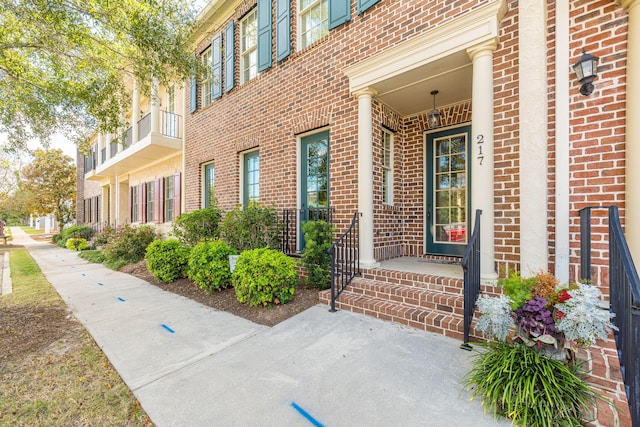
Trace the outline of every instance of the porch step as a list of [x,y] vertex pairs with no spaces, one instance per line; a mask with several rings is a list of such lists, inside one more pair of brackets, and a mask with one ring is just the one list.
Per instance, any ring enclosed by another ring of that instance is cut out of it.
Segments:
[[[463,295],[458,290],[458,284],[462,289],[461,279],[441,278],[448,280],[444,283],[439,280],[429,280],[434,276],[422,277],[425,281],[394,277],[403,283],[393,283],[393,277],[388,277],[378,271],[375,275],[377,279],[365,278],[372,275],[363,273],[364,278],[355,278],[336,301],[336,308],[364,314],[374,317],[399,323],[419,329],[425,330],[463,340]],[[330,306],[331,296],[330,290],[320,292],[320,301]],[[472,327],[471,333],[472,339],[479,338],[481,334],[475,332]],[[390,276],[409,274],[395,271]],[[453,292],[446,292],[447,287]],[[386,281],[392,278],[392,282]]]

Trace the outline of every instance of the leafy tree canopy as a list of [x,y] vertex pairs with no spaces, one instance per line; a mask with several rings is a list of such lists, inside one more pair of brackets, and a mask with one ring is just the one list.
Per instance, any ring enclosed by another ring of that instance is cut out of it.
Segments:
[[183,81],[191,74],[198,71],[196,62],[189,48],[189,38],[196,18],[192,0],[0,0],[0,132],[7,133],[11,149],[23,149],[28,139],[39,138],[44,141],[54,132],[60,132],[79,143],[85,140],[91,131],[116,132],[120,127],[121,113],[130,107],[129,89],[134,79],[140,82],[144,93],[149,93],[149,84],[154,76],[162,85],[171,81]]
[[34,160],[21,169],[21,186],[26,194],[27,205],[32,213],[40,215],[53,214],[58,222],[61,232],[65,223],[71,222],[75,215],[76,181],[76,167],[73,159],[58,149],[47,151],[38,148],[34,153]]

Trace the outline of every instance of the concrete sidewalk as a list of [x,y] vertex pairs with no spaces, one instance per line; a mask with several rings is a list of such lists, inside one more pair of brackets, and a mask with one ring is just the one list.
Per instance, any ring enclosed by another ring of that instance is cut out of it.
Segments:
[[92,335],[157,426],[478,426],[511,425],[506,421],[497,421],[485,414],[478,400],[468,402],[468,393],[463,390],[461,380],[468,370],[470,353],[459,349],[459,341],[345,311],[330,314],[325,306],[316,306],[272,328],[265,327],[164,291],[137,278],[86,262],[75,253],[49,244],[37,243],[18,228],[13,227],[14,243],[25,245],[44,273],[77,317]]

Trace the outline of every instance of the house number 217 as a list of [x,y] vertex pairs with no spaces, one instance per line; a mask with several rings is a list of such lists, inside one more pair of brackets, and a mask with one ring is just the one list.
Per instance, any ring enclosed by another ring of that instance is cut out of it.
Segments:
[[478,153],[477,158],[479,161],[479,165],[483,164],[484,157],[483,150],[484,136],[483,134],[479,134],[476,138],[476,143],[478,147]]

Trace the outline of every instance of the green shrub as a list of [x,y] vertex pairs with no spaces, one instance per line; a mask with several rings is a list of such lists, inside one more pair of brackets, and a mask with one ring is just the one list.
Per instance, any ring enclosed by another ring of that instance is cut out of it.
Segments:
[[87,250],[85,251],[80,252],[79,257],[93,263],[103,263],[105,260],[105,258],[102,250]]
[[145,257],[147,267],[157,280],[161,282],[169,283],[181,278],[187,277],[190,248],[175,239],[169,240],[156,240],[147,247]]
[[89,248],[86,239],[82,238],[69,238],[66,242],[66,248],[72,250],[79,251],[83,251]]
[[116,237],[116,228],[110,226],[106,226],[99,232],[95,235],[93,241],[96,246],[105,246],[108,242]]
[[511,304],[512,309],[516,309],[524,304],[525,301],[532,298],[532,292],[536,285],[537,281],[536,277],[524,278],[521,277],[519,272],[515,271],[505,278],[500,278],[498,281],[498,285],[504,288],[505,295],[511,298]]
[[189,213],[185,213],[177,217],[173,223],[172,234],[183,243],[190,246],[194,246],[199,242],[203,240],[214,240],[219,237],[219,233],[218,229],[221,218],[221,211],[215,207],[211,207],[194,211]]
[[578,367],[546,357],[524,345],[513,345],[503,342],[491,342],[484,345],[485,349],[479,352],[472,362],[472,369],[466,379],[467,388],[472,389],[472,398],[478,396],[487,410],[510,419],[518,426],[581,426],[582,414],[588,414],[595,402],[595,395],[583,380],[578,375]]
[[262,207],[259,203],[253,202],[244,210],[239,207],[232,211],[228,212],[220,225],[221,237],[225,241],[239,252],[255,249],[267,247],[274,249],[279,249],[281,245],[282,231],[282,225],[279,221],[275,208],[270,208]]
[[94,233],[93,229],[89,226],[84,226],[76,225],[63,230],[62,232],[56,235],[52,236],[52,241],[61,247],[66,247],[67,240],[71,238],[81,238],[87,240],[91,239]]
[[236,251],[223,241],[218,240],[216,241],[206,241],[198,243],[191,251],[188,264],[188,275],[204,292],[209,294],[213,291],[228,287],[231,283],[231,275],[229,261],[229,256],[238,254]]
[[297,274],[294,261],[289,257],[278,251],[265,248],[246,251],[239,256],[232,277],[233,284],[238,301],[242,303],[248,302],[250,306],[277,304],[284,304],[290,301],[293,297],[297,280]]
[[144,257],[147,246],[153,242],[157,237],[157,235],[153,227],[145,225],[137,227],[126,224],[117,228],[114,236],[104,247],[105,263],[109,268],[118,269],[124,265],[141,261]]
[[328,251],[332,244],[333,238],[334,228],[331,223],[322,220],[318,221],[310,221],[303,223],[302,228],[305,239],[305,248],[302,254],[302,264],[307,272],[307,283],[311,286],[321,289],[326,289],[330,287],[330,259]]

